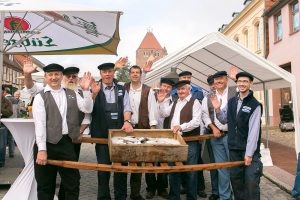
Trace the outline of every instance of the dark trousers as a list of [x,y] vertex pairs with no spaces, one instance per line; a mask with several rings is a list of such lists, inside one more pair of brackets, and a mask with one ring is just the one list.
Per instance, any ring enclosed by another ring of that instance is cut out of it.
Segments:
[[[212,194],[216,194],[217,195],[219,194],[218,183],[218,171],[216,170],[210,170],[211,185],[212,189]],[[215,163],[215,161],[213,151],[210,140],[206,140],[206,144],[208,152],[210,163]]]
[[[39,200],[53,200],[55,192],[56,180],[57,172],[60,174],[62,183],[64,187],[65,191],[65,200],[75,200],[79,199],[79,195],[80,177],[79,170],[60,167],[49,165],[39,165],[34,162],[35,177],[37,182],[37,191]],[[74,149],[74,145],[68,135],[64,135],[60,141],[56,144],[52,144],[48,143],[46,144],[47,148],[47,158],[49,159],[60,160],[77,161],[76,155]],[[36,161],[38,149],[36,144],[34,147],[34,161]]]
[[[242,166],[230,168],[230,178],[233,190],[235,200],[259,200],[260,198],[260,188],[259,186],[260,182],[260,178],[262,174],[262,162],[260,161],[259,154],[255,152],[252,158],[252,162],[250,166]],[[230,150],[230,160],[233,161],[239,161],[244,160],[245,151]]]
[[[113,182],[114,188],[114,192],[115,200],[125,200],[127,196],[127,174],[125,173],[114,173],[114,178]],[[98,195],[97,199],[100,200],[107,200],[111,199],[109,187],[110,173],[111,172],[106,172],[98,171]],[[97,162],[100,164],[111,164],[111,162],[109,156],[109,152],[108,145],[98,144],[96,144],[95,149],[97,158]]]
[[[186,180],[187,182],[186,186],[187,190],[187,200],[196,200],[197,198],[197,172],[193,171],[188,171],[190,172],[186,172]],[[180,200],[180,195],[181,177],[181,173],[170,173],[169,175],[170,191],[169,195],[171,200]],[[187,142],[188,146],[188,158],[186,162],[184,163],[187,165],[193,165],[198,163],[199,149],[199,143],[198,141],[195,141],[191,142]],[[169,164],[174,166],[174,162]]]
[[[58,195],[58,199],[61,200],[65,200],[65,191],[62,183],[61,182]],[[81,142],[80,144],[74,144],[74,149],[76,154],[77,160],[78,161],[79,159],[81,146]]]
[[157,174],[153,173],[146,173],[145,175],[147,187],[146,190],[150,192],[150,191],[155,193],[157,189],[158,194],[159,193],[165,191],[168,187],[168,174],[166,173],[161,173]]
[[130,181],[131,195],[129,196],[134,197],[140,196],[141,182],[142,177],[142,173],[131,173],[130,176]]

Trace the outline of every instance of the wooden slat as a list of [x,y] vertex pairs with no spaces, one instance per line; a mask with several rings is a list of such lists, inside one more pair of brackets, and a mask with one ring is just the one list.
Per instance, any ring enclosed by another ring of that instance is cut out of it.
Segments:
[[182,166],[185,165],[181,162],[175,162],[175,165],[178,166]]
[[153,167],[153,163],[145,163],[145,166],[148,167]]
[[182,172],[191,171],[212,170],[222,168],[226,168],[239,166],[244,165],[244,161],[226,162],[221,163],[199,164],[193,165],[171,166],[164,166],[166,167],[160,166],[154,166],[150,167],[146,166],[145,167],[135,166],[122,166],[110,165],[90,163],[79,162],[67,161],[52,160],[48,160],[46,164],[68,168],[80,169],[85,170],[92,170],[110,172],[133,173],[163,173]]
[[168,163],[160,163],[160,166],[164,167],[168,166]]
[[113,162],[112,165],[115,166],[121,166],[121,163],[115,162]]
[[216,137],[212,134],[207,134],[205,135],[193,136],[183,137],[183,138],[186,142],[191,141],[205,140],[213,138],[214,138]]
[[137,163],[135,162],[131,162],[127,165],[132,166],[137,166]]
[[108,139],[104,138],[94,138],[86,137],[82,137],[81,140],[81,142],[86,143],[91,143],[104,144],[108,144]]

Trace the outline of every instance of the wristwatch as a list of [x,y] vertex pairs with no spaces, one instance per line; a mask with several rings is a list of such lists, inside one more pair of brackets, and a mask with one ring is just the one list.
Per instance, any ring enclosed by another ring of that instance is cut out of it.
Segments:
[[123,122],[127,122],[131,124],[132,126],[132,124],[131,120],[126,120]]

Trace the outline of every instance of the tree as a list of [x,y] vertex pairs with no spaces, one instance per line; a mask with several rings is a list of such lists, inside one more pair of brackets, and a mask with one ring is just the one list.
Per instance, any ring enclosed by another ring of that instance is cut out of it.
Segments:
[[130,63],[129,62],[123,67],[125,68],[119,69],[118,70],[116,73],[116,79],[119,81],[117,82],[122,82],[127,83],[125,82],[130,82],[129,71],[130,67]]

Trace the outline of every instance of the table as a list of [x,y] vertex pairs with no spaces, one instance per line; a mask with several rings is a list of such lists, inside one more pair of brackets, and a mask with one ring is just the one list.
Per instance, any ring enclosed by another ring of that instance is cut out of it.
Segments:
[[33,119],[11,118],[0,119],[1,121],[10,131],[13,136],[23,158],[25,163],[25,166],[20,174],[2,200],[12,200],[16,199],[21,200],[37,200],[37,186],[36,181],[34,175],[34,167],[33,148],[35,141],[35,132]]

